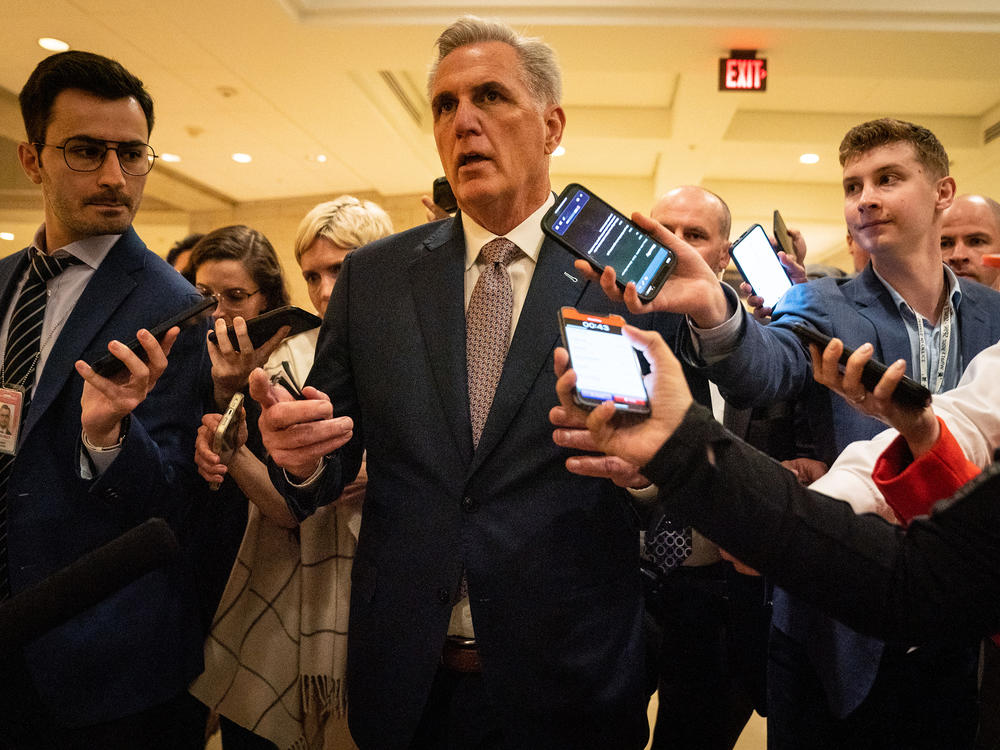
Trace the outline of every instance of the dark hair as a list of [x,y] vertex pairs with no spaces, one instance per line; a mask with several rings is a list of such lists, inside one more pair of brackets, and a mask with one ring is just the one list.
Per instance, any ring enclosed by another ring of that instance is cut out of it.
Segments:
[[900,142],[908,143],[913,146],[917,159],[928,171],[933,179],[939,179],[949,175],[949,160],[946,151],[935,135],[927,128],[908,122],[892,118],[882,118],[863,123],[851,129],[844,137],[839,147],[840,163],[843,168],[849,160],[859,157],[872,149]]
[[169,250],[166,257],[167,264],[173,265],[179,255],[184,252],[191,249],[204,237],[204,233],[192,233],[177,241]]
[[215,260],[234,260],[240,262],[263,293],[266,301],[265,312],[290,303],[279,260],[273,246],[261,232],[244,225],[233,225],[214,230],[205,235],[194,247],[189,262],[189,270],[193,275],[203,262]]
[[51,118],[52,106],[57,96],[65,90],[78,89],[108,100],[115,100],[132,97],[138,101],[145,115],[148,131],[152,131],[154,119],[152,99],[140,80],[116,61],[93,53],[73,50],[52,55],[42,60],[36,67],[20,92],[19,99],[23,119],[28,140],[33,143],[44,143],[47,128]]

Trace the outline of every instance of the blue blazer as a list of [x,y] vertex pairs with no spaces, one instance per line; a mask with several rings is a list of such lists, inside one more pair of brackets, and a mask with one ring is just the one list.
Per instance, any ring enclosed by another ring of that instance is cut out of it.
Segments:
[[[93,275],[55,343],[34,392],[8,485],[8,545],[10,580],[14,593],[37,583],[85,553],[113,539],[149,517],[162,517],[176,525],[186,511],[188,481],[193,479],[193,443],[200,416],[200,401],[195,396],[205,348],[198,328],[182,333],[170,354],[168,368],[146,400],[133,413],[120,455],[97,480],[82,479],[79,465],[82,380],[72,366],[77,359],[92,360],[105,352],[109,339],[131,340],[140,327],[149,327],[196,299],[196,292],[178,273],[148,250],[131,228],[117,241]],[[201,669],[200,629],[189,576],[180,564],[150,573],[89,610],[37,638],[25,648],[25,658],[33,681],[52,714],[70,726],[84,726],[135,713],[176,696]],[[0,260],[0,311],[8,308],[27,263],[26,250]]]
[[[824,278],[791,288],[779,303],[770,325],[762,326],[748,316],[743,336],[736,350],[719,363],[699,368],[718,384],[726,399],[739,406],[753,406],[785,398],[804,398],[817,457],[830,465],[849,442],[870,438],[885,429],[883,423],[859,413],[843,399],[813,381],[810,354],[789,327],[803,320],[823,332],[840,338],[853,349],[868,341],[874,345],[874,357],[886,363],[905,358],[914,373],[909,338],[894,302],[869,265],[853,279]],[[884,643],[851,630],[776,588],[774,596],[773,623],[785,633],[805,644],[835,713],[844,717],[862,703],[873,685]],[[962,369],[982,350],[1000,340],[1000,294],[975,282],[959,281],[962,299],[957,311],[958,343]],[[682,344],[686,359],[697,365],[688,337]]]
[[564,467],[569,452],[552,443],[548,412],[557,402],[551,354],[560,340],[556,313],[563,304],[597,312],[615,309],[600,289],[580,279],[570,254],[548,240],[543,245],[478,449],[472,446],[466,376],[464,289],[465,247],[460,216],[394,235],[352,253],[346,260],[331,299],[308,382],[330,395],[336,412],[355,419],[354,439],[331,459],[318,488],[288,500],[301,516],[318,503],[330,502],[356,474],[363,450],[367,450],[368,484],[353,575],[348,666],[351,732],[361,748],[405,748],[413,736],[434,680],[464,566],[488,695],[495,705],[511,747],[639,748],[647,736],[643,671],[642,609],[636,535],[624,492],[608,481],[571,475]]

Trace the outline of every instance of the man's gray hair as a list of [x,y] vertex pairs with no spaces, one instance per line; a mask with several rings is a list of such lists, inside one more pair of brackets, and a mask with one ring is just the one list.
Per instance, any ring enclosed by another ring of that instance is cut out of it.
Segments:
[[435,43],[439,53],[431,66],[428,77],[428,96],[432,96],[433,85],[440,62],[452,52],[461,47],[477,43],[500,42],[511,46],[517,53],[521,63],[525,84],[535,101],[545,106],[560,105],[562,93],[561,74],[555,54],[551,47],[538,38],[523,36],[502,22],[482,19],[471,15],[461,17],[442,32]]

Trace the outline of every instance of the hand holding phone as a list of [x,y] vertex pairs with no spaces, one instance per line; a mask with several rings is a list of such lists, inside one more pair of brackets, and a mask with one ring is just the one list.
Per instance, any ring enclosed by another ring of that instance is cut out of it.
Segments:
[[[238,392],[231,399],[213,436],[212,449],[220,458],[220,463],[228,465],[239,446],[238,441],[240,424],[242,417],[242,406],[244,398],[243,394]],[[210,485],[210,490],[218,490],[221,483],[213,481]]]
[[[289,326],[290,330],[287,336],[292,336],[317,327],[322,324],[322,319],[316,315],[294,306],[284,306],[267,312],[246,321],[248,335],[254,349],[258,349],[275,335],[282,326]],[[240,345],[234,327],[230,323],[227,327],[229,339],[235,352],[240,352]],[[208,338],[214,344],[218,344],[218,339],[215,331],[210,331]]]
[[792,287],[792,282],[774,250],[763,228],[758,224],[754,224],[731,245],[730,254],[740,273],[753,289],[754,294],[764,299],[764,307],[773,308],[788,289]]
[[592,409],[607,401],[612,401],[617,409],[636,414],[649,414],[650,408],[637,352],[622,332],[626,322],[622,316],[583,313],[571,307],[562,307],[558,316],[564,345],[569,353],[570,363],[577,377],[574,395],[575,402],[583,408]]
[[624,290],[629,282],[634,282],[639,299],[647,302],[653,299],[676,266],[676,257],[672,250],[651,237],[623,215],[580,184],[570,184],[560,194],[542,220],[543,232],[574,254],[585,260],[600,273],[608,264],[615,269],[617,285]]
[[457,209],[457,201],[447,177],[442,176],[435,179],[432,185],[432,197],[433,203],[446,213],[454,213]]
[[[923,408],[930,403],[932,395],[929,389],[905,375],[892,393],[891,399],[902,406],[910,408]],[[792,326],[792,330],[805,345],[816,344],[821,354],[832,338],[805,324],[797,323]],[[861,381],[867,391],[872,392],[887,370],[886,365],[872,357],[865,365],[862,372]],[[845,346],[838,362],[843,366],[855,350]]]
[[[216,305],[215,299],[210,296],[200,298],[197,302],[170,316],[149,329],[150,333],[159,341],[172,327],[177,326],[182,328],[194,325],[207,316],[208,311]],[[106,378],[111,378],[126,369],[125,364],[117,357],[108,352],[93,362],[89,363],[94,372]],[[148,356],[145,350],[137,338],[126,344],[128,349],[138,356],[142,361],[146,361]]]

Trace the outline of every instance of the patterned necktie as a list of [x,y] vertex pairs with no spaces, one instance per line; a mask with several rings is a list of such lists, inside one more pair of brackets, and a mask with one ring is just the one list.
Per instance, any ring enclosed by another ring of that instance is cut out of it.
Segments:
[[[20,422],[24,422],[34,384],[36,367],[40,353],[42,328],[47,298],[47,281],[55,277],[67,267],[80,262],[74,257],[57,258],[49,257],[31,248],[29,273],[14,306],[9,325],[2,369],[4,387],[24,388]],[[0,601],[10,596],[7,555],[7,495],[6,488],[16,457],[0,453]]]
[[487,262],[474,288],[467,311],[467,367],[471,425],[474,445],[478,445],[494,396],[509,346],[513,303],[513,294],[507,265],[522,252],[514,243],[501,236],[484,245],[479,255]]
[[645,556],[661,575],[665,575],[675,568],[681,565],[691,554],[693,550],[693,544],[691,528],[678,526],[663,515],[651,532],[647,532],[645,542]]

